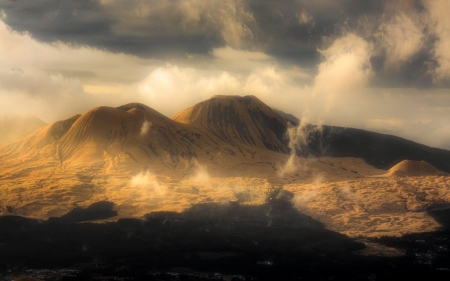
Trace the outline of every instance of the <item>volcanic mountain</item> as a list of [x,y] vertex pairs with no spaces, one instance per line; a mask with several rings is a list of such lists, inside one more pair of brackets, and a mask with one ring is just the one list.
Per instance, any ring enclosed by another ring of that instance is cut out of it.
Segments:
[[324,156],[337,157],[355,157],[364,159],[369,164],[381,169],[388,169],[403,160],[407,159],[417,161],[425,161],[431,164],[437,168],[448,173],[450,172],[450,151],[426,146],[418,143],[395,136],[371,132],[359,129],[329,126],[322,126],[320,131],[316,126],[309,125],[304,128],[308,137],[308,152],[316,157]]
[[123,168],[129,170],[142,169],[149,166],[163,166],[174,170],[183,158],[188,160],[192,158],[214,160],[217,154],[234,156],[238,154],[242,156],[255,155],[258,151],[269,150],[279,152],[288,152],[284,136],[286,122],[270,108],[254,97],[214,97],[178,114],[171,120],[153,109],[138,103],[127,104],[116,108],[104,107],[97,107],[81,115],[77,115],[44,127],[24,138],[1,149],[0,156],[3,161],[15,160],[21,157],[32,158],[39,154],[40,161],[59,162],[59,166],[70,167],[85,166],[89,163],[97,163],[109,169],[123,164]]
[[287,153],[289,150],[287,146],[287,140],[285,135],[287,126],[286,121],[279,114],[269,107],[253,96],[214,96],[210,99],[200,103],[173,116],[172,119],[181,123],[191,125],[199,130],[211,133],[223,141],[236,146],[244,145],[261,148],[283,153]]
[[8,144],[13,142],[21,138],[26,136],[34,131],[39,128],[46,125],[46,123],[40,119],[36,117],[32,116],[18,116],[14,117],[7,118],[7,117],[0,118],[0,135],[2,136],[0,139],[0,146]]
[[450,152],[428,147],[395,137],[354,129],[323,126],[321,130],[312,124],[302,128],[306,141],[305,151],[290,151],[286,131],[295,118],[272,109],[254,96],[215,96],[175,115],[170,119],[150,107],[137,103],[132,103],[115,108],[99,107],[43,127],[17,141],[0,148],[0,212],[40,218],[63,215],[75,208],[88,206],[96,202],[112,201],[119,217],[139,217],[154,211],[182,211],[196,203],[237,201],[243,204],[262,204],[273,190],[281,187],[293,194],[292,202],[297,209],[325,223],[329,228],[352,235],[367,234],[397,234],[402,231],[428,231],[438,228],[439,224],[426,214],[425,209],[432,204],[450,202],[449,179],[440,174],[409,178],[382,177],[388,168],[405,159],[424,160],[444,171],[449,171]]

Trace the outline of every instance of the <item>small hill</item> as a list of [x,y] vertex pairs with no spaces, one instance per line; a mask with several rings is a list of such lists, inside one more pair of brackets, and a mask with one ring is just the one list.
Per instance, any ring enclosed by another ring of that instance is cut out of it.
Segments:
[[189,124],[203,131],[206,130],[227,143],[239,146],[243,144],[252,147],[284,153],[288,152],[287,141],[285,136],[287,125],[286,121],[275,111],[254,96],[221,96],[219,95],[200,103],[177,114],[172,117],[173,120],[184,124]]
[[386,175],[391,176],[409,176],[407,177],[424,176],[446,175],[447,174],[439,170],[432,165],[424,161],[404,160],[394,166],[390,169],[388,171]]

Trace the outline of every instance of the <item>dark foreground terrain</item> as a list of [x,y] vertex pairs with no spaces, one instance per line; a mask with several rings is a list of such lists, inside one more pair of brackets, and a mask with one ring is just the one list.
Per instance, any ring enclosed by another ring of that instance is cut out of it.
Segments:
[[[364,249],[365,245],[338,233],[325,229],[321,223],[296,211],[286,199],[290,195],[268,197],[267,203],[261,206],[249,206],[236,203],[196,205],[182,213],[165,212],[148,214],[144,219],[120,219],[115,222],[98,223],[80,222],[110,217],[115,215],[110,202],[99,202],[86,209],[77,208],[64,216],[43,221],[15,216],[0,217],[0,280],[13,280],[22,274],[48,280],[404,280],[421,277],[431,280],[450,280],[450,232],[409,235],[399,238],[385,237],[370,240],[405,250],[406,255],[402,257],[371,257],[356,255],[355,251]],[[435,211],[435,215],[445,224],[448,220],[448,212]]]

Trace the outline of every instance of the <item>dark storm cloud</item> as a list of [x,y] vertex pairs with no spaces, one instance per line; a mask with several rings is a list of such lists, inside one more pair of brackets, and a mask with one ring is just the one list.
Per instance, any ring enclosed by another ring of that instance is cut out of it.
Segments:
[[[386,1],[373,0],[366,1],[354,0],[344,0],[340,1],[322,0],[311,1],[293,0],[278,1],[268,0],[227,0],[221,1],[181,0],[173,1],[165,0],[146,1],[132,0],[128,1],[86,0],[68,1],[48,0],[20,1],[0,0],[0,7],[7,16],[2,20],[16,31],[28,31],[33,37],[45,42],[61,41],[67,43],[86,45],[114,52],[121,52],[142,57],[166,60],[193,54],[209,55],[212,49],[228,45],[234,48],[262,51],[273,56],[283,63],[294,64],[303,67],[315,69],[323,58],[318,50],[323,50],[332,44],[333,40],[348,33],[353,33],[374,45],[371,61],[375,77],[372,84],[376,86],[415,87],[445,86],[445,83],[434,83],[433,72],[440,64],[433,57],[433,44],[426,43],[436,40],[429,28],[429,23],[421,19],[426,12],[420,0]],[[418,49],[396,50],[395,31],[411,27],[413,34],[423,34],[410,44],[416,44]],[[397,53],[406,54],[397,61]]]
[[102,13],[97,3],[93,1],[63,1],[51,0],[29,1],[12,1],[6,0],[0,2],[1,7],[8,16],[3,20],[14,29],[18,31],[28,31],[37,38],[43,41],[54,41],[58,40],[70,42],[82,42],[89,41],[91,37],[96,36],[108,35],[109,31],[109,26],[115,21],[102,14]]
[[[117,8],[104,5],[95,0],[80,0],[70,1],[50,0],[20,1],[0,0],[0,8],[5,12],[6,18],[2,20],[17,32],[28,32],[35,38],[44,42],[62,41],[63,43],[86,45],[110,51],[130,54],[145,57],[165,56],[165,57],[188,53],[206,53],[210,48],[219,43],[208,42],[202,34],[189,36],[167,33],[163,27],[164,22],[156,20],[157,25],[152,25],[155,21],[149,22],[149,26],[139,24],[131,25],[134,33],[130,34],[125,33],[119,34],[112,29],[123,22],[134,23],[133,15],[125,14],[121,6],[128,5],[128,9],[137,8],[132,6],[137,4],[141,1],[123,1]],[[147,3],[151,5],[152,1]]]
[[[183,22],[189,16],[180,10],[187,8],[178,6],[189,1],[114,1],[115,5],[102,4],[98,1],[92,0],[61,1],[55,0],[15,1],[1,0],[0,5],[7,15],[5,22],[17,31],[29,31],[35,38],[47,42],[59,40],[65,42],[90,45],[116,52],[123,52],[143,56],[178,51],[182,53],[207,53],[213,47],[222,46],[227,43],[220,35],[221,28],[228,23],[217,23],[214,19],[208,22],[207,17],[216,16],[212,9],[224,9],[218,5],[192,5],[190,9],[197,9],[199,20],[191,25],[196,31],[183,30]],[[347,1],[278,1],[256,0],[242,1],[231,1],[238,8],[244,9],[256,19],[254,24],[244,20],[242,22],[252,33],[251,43],[272,53],[301,62],[302,57],[309,62],[311,54],[321,44],[322,36],[333,35],[344,22],[356,17],[379,10],[379,1]],[[299,24],[299,17],[302,11],[313,17],[310,23]],[[142,5],[157,12],[144,12]],[[136,14],[139,10],[143,13],[137,17]],[[232,20],[241,20],[238,16]],[[314,61],[319,60],[316,54]]]

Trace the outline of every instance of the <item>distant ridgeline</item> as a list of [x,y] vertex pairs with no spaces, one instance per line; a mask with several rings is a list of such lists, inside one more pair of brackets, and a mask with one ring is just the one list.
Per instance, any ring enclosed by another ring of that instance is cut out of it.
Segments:
[[[302,130],[308,144],[296,152],[300,156],[312,156],[349,157],[362,158],[369,164],[381,169],[388,169],[403,160],[426,161],[442,171],[450,173],[450,151],[438,148],[434,148],[395,136],[358,129],[324,125],[320,127],[308,124]],[[289,114],[276,110],[286,121],[296,126],[301,122],[298,119]]]
[[[299,120],[292,115],[271,108],[254,96],[215,96],[176,114],[170,119],[151,108],[137,103],[132,103],[115,108],[98,107],[86,112],[41,128],[22,139],[0,148],[0,159],[4,162],[10,159],[13,166],[14,160],[23,156],[32,160],[35,155],[57,157],[61,165],[75,163],[79,160],[84,162],[101,159],[114,165],[118,154],[124,153],[128,156],[121,157],[121,162],[129,166],[144,166],[158,162],[170,168],[176,166],[180,158],[199,157],[213,158],[216,153],[233,156],[240,155],[244,156],[253,155],[258,151],[270,151],[282,153],[290,153],[288,131],[289,124],[298,125]],[[369,164],[381,169],[388,169],[402,160],[426,161],[442,171],[450,172],[450,151],[430,147],[397,137],[358,129],[328,126],[306,125],[301,129],[307,144],[297,151],[298,156],[312,156],[351,157],[362,158]]]

